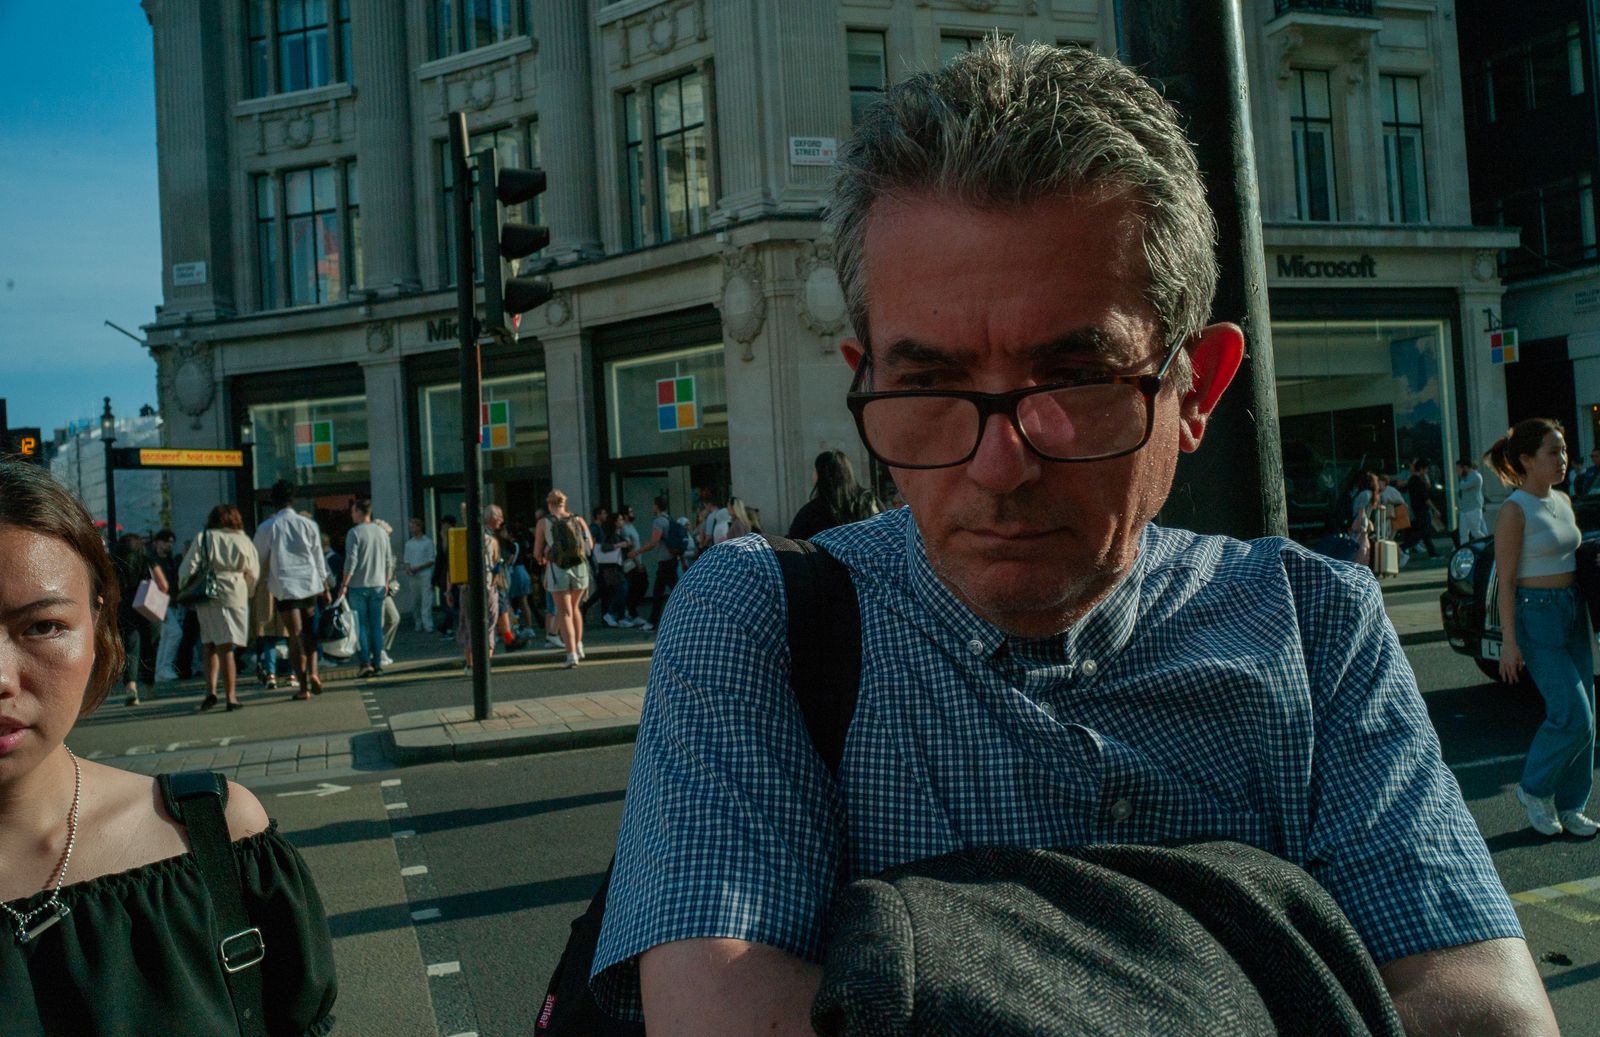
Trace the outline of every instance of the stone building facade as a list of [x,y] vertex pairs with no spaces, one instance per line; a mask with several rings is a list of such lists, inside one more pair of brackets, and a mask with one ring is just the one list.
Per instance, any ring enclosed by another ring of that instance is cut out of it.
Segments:
[[[235,482],[210,473],[173,475],[174,522],[193,526],[216,499],[256,497],[278,477],[291,478],[335,527],[350,496],[370,493],[380,516],[437,518],[460,507],[461,445],[445,114],[465,109],[476,146],[493,146],[507,164],[541,164],[551,185],[538,203],[556,297],[524,320],[518,344],[485,353],[486,495],[526,518],[554,484],[581,506],[627,500],[644,517],[658,492],[689,514],[698,486],[727,484],[781,530],[808,494],[811,457],[832,446],[867,464],[842,399],[850,378],[837,347],[849,329],[822,214],[830,150],[849,134],[854,114],[891,83],[949,58],[989,31],[1116,51],[1115,5],[1094,0],[281,0],[145,0],[155,41],[165,301],[148,331],[172,444],[223,448],[253,435],[256,467]],[[1244,2],[1285,439],[1297,522],[1310,533],[1351,465],[1392,467],[1414,452],[1445,459],[1504,417],[1504,396],[1479,371],[1477,310],[1499,303],[1494,257],[1507,232],[1472,227],[1463,179],[1460,85],[1448,2]]]

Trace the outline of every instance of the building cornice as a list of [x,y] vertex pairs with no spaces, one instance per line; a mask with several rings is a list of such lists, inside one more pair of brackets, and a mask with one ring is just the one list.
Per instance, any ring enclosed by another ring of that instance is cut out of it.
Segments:
[[418,80],[427,80],[490,64],[534,50],[534,40],[528,36],[520,36],[497,43],[426,62],[416,68],[415,75]]
[[1514,248],[1520,243],[1520,232],[1514,228],[1473,226],[1420,225],[1411,226],[1315,223],[1263,223],[1264,244],[1268,248],[1332,249],[1454,250],[1465,251]]
[[353,96],[354,88],[349,82],[340,82],[313,88],[240,101],[233,106],[233,116],[242,117],[320,104]]

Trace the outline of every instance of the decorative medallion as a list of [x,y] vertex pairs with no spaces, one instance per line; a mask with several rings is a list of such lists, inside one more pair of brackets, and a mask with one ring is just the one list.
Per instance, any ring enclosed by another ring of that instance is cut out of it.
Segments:
[[725,249],[722,254],[724,278],[720,310],[725,331],[730,338],[747,346],[742,359],[754,359],[749,345],[760,332],[764,324],[766,308],[760,257],[754,245],[738,249]]
[[285,144],[292,148],[298,149],[306,147],[313,139],[315,127],[314,119],[311,111],[303,111],[283,121],[283,131]]
[[677,42],[677,26],[676,11],[662,7],[656,9],[650,17],[647,27],[647,36],[649,49],[657,55],[663,55],[671,51]]
[[479,71],[466,81],[466,104],[475,110],[482,111],[494,103],[496,92],[495,72],[491,69],[484,69]]
[[1478,251],[1475,256],[1472,265],[1472,273],[1475,279],[1482,281],[1493,281],[1498,279],[1498,262],[1495,253],[1490,251]]
[[368,324],[366,331],[366,346],[369,353],[376,354],[386,352],[392,348],[394,340],[394,330],[392,322],[383,321]]
[[[834,241],[830,238],[825,238],[801,243],[796,262],[796,276],[799,286],[796,298],[797,311],[802,323],[813,332],[822,336],[834,336],[847,325],[848,310],[835,265]],[[830,341],[825,348],[830,350],[834,344]]]
[[215,397],[214,361],[210,346],[204,342],[191,345],[175,344],[164,351],[166,362],[158,366],[162,395],[173,403],[177,410],[192,418],[191,429],[201,428],[199,417],[209,409]]
[[550,326],[557,327],[565,324],[571,317],[571,305],[566,293],[556,293],[542,309],[546,321]]

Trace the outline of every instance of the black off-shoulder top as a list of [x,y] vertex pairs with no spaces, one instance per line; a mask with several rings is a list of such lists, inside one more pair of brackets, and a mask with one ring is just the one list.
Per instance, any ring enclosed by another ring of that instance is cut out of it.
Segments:
[[[11,917],[0,913],[0,1031],[11,1037],[60,1037],[64,1035],[211,1037],[238,1032],[232,1004],[212,937],[214,912],[192,852],[129,870],[62,887],[61,901],[72,913],[26,944],[18,944]],[[337,990],[333,954],[324,909],[304,859],[278,832],[274,821],[267,830],[232,844],[241,873],[246,913],[262,934],[266,952],[262,962],[266,1021],[269,1034],[323,1037],[331,1031]],[[24,913],[48,900],[47,891],[8,905]]]

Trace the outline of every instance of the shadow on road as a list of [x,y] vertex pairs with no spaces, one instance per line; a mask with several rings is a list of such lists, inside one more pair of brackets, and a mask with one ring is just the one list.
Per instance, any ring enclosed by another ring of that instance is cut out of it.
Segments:
[[604,873],[585,874],[430,899],[424,906],[441,909],[441,917],[435,920],[413,922],[409,913],[413,905],[388,905],[333,915],[328,918],[330,930],[334,938],[385,931],[412,925],[421,926],[478,917],[494,917],[521,910],[534,909],[558,904],[587,902],[597,890]]
[[490,825],[546,814],[622,801],[625,790],[619,788],[577,795],[478,808],[465,808],[412,816],[410,825],[420,834],[430,834],[481,825]]

